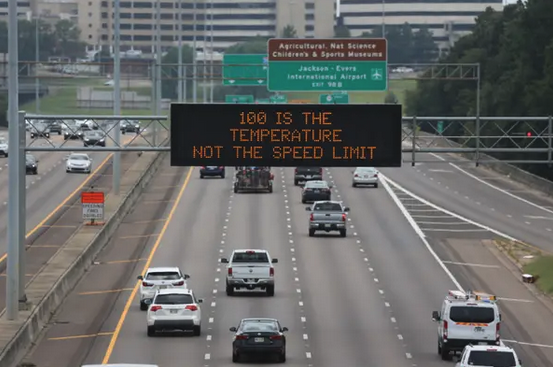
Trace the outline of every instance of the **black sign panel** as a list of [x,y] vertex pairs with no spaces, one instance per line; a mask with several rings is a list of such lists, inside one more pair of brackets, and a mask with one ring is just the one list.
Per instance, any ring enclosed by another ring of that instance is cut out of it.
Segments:
[[402,159],[401,149],[402,135],[401,123],[402,117],[401,105],[336,104],[184,104],[171,105],[171,166],[301,166],[346,167],[366,166],[377,167],[400,167]]

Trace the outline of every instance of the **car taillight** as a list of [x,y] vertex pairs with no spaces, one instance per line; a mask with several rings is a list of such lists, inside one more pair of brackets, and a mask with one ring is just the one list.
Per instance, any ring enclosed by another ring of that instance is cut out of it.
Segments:
[[183,286],[184,285],[184,281],[180,281],[180,282],[175,283],[172,285],[177,286]]
[[294,171],[296,175],[298,171],[298,170],[297,167]]
[[207,167],[205,166],[201,166],[201,169],[205,169]]
[[199,308],[195,305],[189,305],[184,308],[191,311],[197,311],[198,309]]
[[497,322],[496,327],[496,340],[499,341],[500,337],[500,322]]
[[222,170],[224,167],[222,166],[217,167]]
[[229,276],[232,276],[233,274],[232,268],[230,267],[229,267],[227,272]]
[[355,174],[354,177],[359,177],[359,175],[357,174]]
[[162,309],[162,306],[154,305],[155,306],[151,306],[150,309],[151,312],[155,312]]
[[314,221],[314,215],[312,214],[310,214],[310,221]]
[[150,287],[154,285],[152,283],[144,282],[146,281],[142,282],[142,286],[145,287]]
[[248,336],[246,335],[236,335],[235,338],[237,340],[247,340],[248,338]]
[[274,340],[281,340],[282,338],[282,336],[280,335],[274,335],[269,337],[271,338],[269,339]]
[[448,338],[448,322],[444,320],[443,323],[443,338],[444,340]]
[[346,219],[346,214],[342,214],[342,221],[344,221],[345,223]]
[[274,275],[274,269],[272,266],[270,269],[270,276],[273,277]]
[[323,171],[323,170],[321,167],[319,170],[319,173],[322,177]]

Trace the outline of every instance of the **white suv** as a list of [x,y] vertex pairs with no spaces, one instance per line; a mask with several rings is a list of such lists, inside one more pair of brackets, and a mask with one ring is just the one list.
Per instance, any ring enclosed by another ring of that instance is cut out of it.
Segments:
[[183,274],[179,267],[152,267],[147,270],[146,274],[136,277],[143,282],[140,285],[140,309],[143,311],[147,310],[155,295],[158,290],[169,289],[187,289],[187,284],[186,280],[190,278],[188,274]]
[[459,353],[463,351],[465,346],[471,344],[476,345],[480,344],[496,346],[500,346],[500,330],[501,318],[499,309],[497,305],[495,296],[479,292],[464,292],[456,290],[450,290],[448,294],[443,301],[441,311],[433,311],[432,316],[433,321],[438,322],[438,354],[440,354],[443,360],[448,360],[450,356],[450,352]]
[[192,291],[187,289],[162,289],[157,292],[147,312],[147,334],[149,337],[154,336],[157,331],[192,331],[195,336],[201,336],[201,312],[200,303],[204,303],[202,299],[197,299]]
[[464,348],[460,361],[456,365],[456,367],[515,367],[521,367],[522,363],[513,349],[509,347],[505,346],[494,347],[478,345],[475,346],[469,345]]

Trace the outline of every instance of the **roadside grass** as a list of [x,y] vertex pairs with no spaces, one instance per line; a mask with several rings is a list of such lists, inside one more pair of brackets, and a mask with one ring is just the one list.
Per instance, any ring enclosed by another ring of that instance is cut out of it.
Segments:
[[[388,90],[395,94],[400,104],[404,104],[406,95],[406,91],[415,89],[417,80],[393,79],[389,81],[389,86]],[[350,99],[350,103],[383,103],[387,92],[349,92]],[[331,93],[331,91],[326,92],[284,92],[281,94],[286,94],[289,100],[309,100],[313,103],[318,103],[320,94],[324,94]]]
[[547,256],[540,256],[535,258],[535,260],[523,266],[523,270],[525,274],[530,274],[537,278],[535,285],[543,292],[549,295],[553,295],[553,255],[549,255]]

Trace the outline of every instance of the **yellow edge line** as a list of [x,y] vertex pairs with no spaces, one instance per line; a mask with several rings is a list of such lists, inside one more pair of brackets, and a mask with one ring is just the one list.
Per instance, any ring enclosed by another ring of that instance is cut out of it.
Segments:
[[[59,210],[67,204],[69,200],[73,198],[88,182],[90,182],[107,163],[112,157],[114,153],[110,153],[90,175],[70,194],[50,213],[38,224],[31,230],[26,234],[26,239],[30,237],[42,227],[46,225],[44,224],[51,219]],[[0,263],[4,262],[7,257],[7,253],[4,253],[0,258]]]
[[[142,274],[144,274],[149,267],[157,250],[174,215],[192,175],[194,167],[190,167],[185,180],[174,203],[161,231],[148,256],[146,263],[143,268]],[[138,291],[140,283],[141,282],[137,281],[127,301],[116,326],[102,362],[102,364],[108,364],[119,335],[131,306]]]

